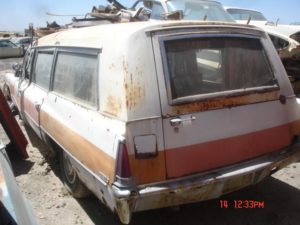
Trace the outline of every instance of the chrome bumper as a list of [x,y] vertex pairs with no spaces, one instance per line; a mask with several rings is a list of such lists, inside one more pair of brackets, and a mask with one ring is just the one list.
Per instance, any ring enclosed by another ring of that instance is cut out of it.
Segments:
[[136,190],[120,189],[114,184],[112,188],[116,199],[116,210],[122,222],[126,224],[130,222],[132,212],[142,211],[144,210],[160,208],[179,205],[216,198],[227,193],[232,192],[250,185],[258,183],[265,177],[270,175],[280,169],[300,159],[300,143],[296,144],[283,150],[265,155],[248,161],[231,166],[200,174],[183,178],[170,180],[159,183],[151,184],[142,186],[138,186]]

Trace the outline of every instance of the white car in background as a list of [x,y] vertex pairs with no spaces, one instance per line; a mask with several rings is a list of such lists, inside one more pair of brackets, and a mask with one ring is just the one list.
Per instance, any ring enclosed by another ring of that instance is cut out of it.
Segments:
[[275,24],[272,22],[267,20],[267,19],[261,12],[254,10],[250,9],[246,9],[231,7],[224,7],[226,11],[230,14],[237,23],[254,25],[262,28],[269,32],[273,33],[274,35],[277,33],[281,36],[285,37],[287,39],[291,38],[292,39],[297,42],[300,43],[300,26],[292,25],[279,25]]
[[231,22],[235,22],[233,18],[225,11],[221,3],[216,1],[204,0],[196,0],[198,1],[192,0],[137,0],[131,8],[135,10],[141,7],[144,7],[151,10],[150,19],[160,20],[167,19],[171,19],[166,16],[178,12],[182,13],[181,19],[186,20],[195,20],[216,21]]
[[290,38],[300,43],[300,26],[294,25],[279,25],[275,24],[272,22],[267,20],[267,19],[261,12],[254,10],[250,9],[246,9],[231,7],[225,7],[225,9],[233,18],[237,23],[244,24],[248,24],[258,26],[264,29],[268,32],[272,32],[277,33],[288,38]]
[[268,21],[266,17],[260,12],[255,10],[249,9],[245,9],[233,7],[224,7],[227,12],[232,16],[235,21],[242,24],[246,24],[250,18],[249,24],[254,25],[260,25],[275,24],[272,22]]
[[31,37],[15,37],[17,38],[12,38],[11,41],[16,45],[25,49],[23,50],[26,51],[28,47],[32,44],[32,42],[36,40],[38,38],[34,37],[33,38]]
[[18,46],[10,41],[11,40],[4,38],[6,39],[0,39],[0,58],[18,57],[22,57],[24,55],[24,51],[23,47]]

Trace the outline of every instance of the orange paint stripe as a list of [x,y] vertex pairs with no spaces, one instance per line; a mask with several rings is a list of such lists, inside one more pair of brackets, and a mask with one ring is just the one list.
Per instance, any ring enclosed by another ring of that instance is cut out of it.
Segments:
[[289,124],[253,133],[231,138],[209,142],[191,146],[168,150],[166,150],[166,162],[168,177],[178,177],[208,170],[236,163],[274,151],[279,150],[291,144],[292,136],[290,132],[290,124]]
[[278,100],[280,95],[278,91],[268,91],[270,92],[261,93],[257,93],[249,94],[241,96],[226,97],[216,98],[215,99],[199,101],[191,103],[184,104],[172,107],[172,115],[175,115],[189,113],[205,111],[210,110],[230,107],[234,107],[238,106],[251,104],[263,102],[270,101]]
[[83,164],[92,171],[96,174],[100,173],[108,177],[111,184],[114,181],[115,169],[115,159],[114,159],[96,146],[80,135],[58,121],[45,112],[41,112],[41,126],[62,146],[71,154]]
[[136,159],[134,155],[129,156],[131,171],[137,185],[151,183],[162,181],[166,179],[165,155],[164,151],[160,151],[156,157],[155,158],[145,159]]

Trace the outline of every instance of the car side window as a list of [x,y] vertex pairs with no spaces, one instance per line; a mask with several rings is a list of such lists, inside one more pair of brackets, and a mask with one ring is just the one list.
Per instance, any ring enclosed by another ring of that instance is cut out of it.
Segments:
[[49,89],[50,80],[52,64],[53,60],[53,52],[39,52],[38,51],[36,60],[35,65],[33,72],[33,82],[34,82],[39,86],[47,90]]
[[98,81],[97,77],[98,65],[98,56],[80,53],[59,52],[57,57],[55,71],[54,73],[53,90],[54,91],[76,101],[93,107],[97,107],[97,97]]
[[1,42],[0,43],[0,47],[15,47],[15,46],[12,42],[8,41],[3,41]]

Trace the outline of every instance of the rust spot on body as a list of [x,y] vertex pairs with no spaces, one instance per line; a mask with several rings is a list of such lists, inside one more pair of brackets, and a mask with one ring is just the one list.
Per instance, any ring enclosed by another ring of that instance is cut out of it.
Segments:
[[105,112],[111,114],[115,116],[118,116],[119,115],[121,111],[122,105],[121,101],[116,97],[114,96],[109,96],[107,99],[106,105],[104,109]]
[[126,84],[125,82],[126,100],[126,105],[128,109],[131,109],[136,107],[143,102],[143,101],[145,97],[145,91],[143,86],[140,86],[142,85],[138,83],[136,84]]
[[296,136],[294,135],[299,136],[300,136],[300,120],[299,120],[292,122],[290,125],[290,131],[291,137]]
[[129,110],[141,105],[145,98],[145,87],[141,80],[143,79],[143,71],[139,67],[135,67],[134,72],[129,72],[129,67],[127,62],[123,59],[123,68],[125,75],[124,83],[126,102],[126,106]]
[[269,101],[278,100],[279,96],[279,92],[277,91],[271,91],[273,92],[261,93],[257,93],[240,96],[229,97],[219,98],[208,100],[204,100],[197,102],[189,103],[172,107],[172,115],[176,115],[180,114],[197,112],[217,109],[234,107],[244,105],[257,103]]
[[112,63],[109,67],[110,70],[112,70],[116,68],[117,67],[113,64]]
[[166,179],[166,178],[165,155],[163,151],[159,151],[157,157],[150,159],[143,159],[143,160],[135,158],[135,155],[130,155],[129,157],[132,174],[135,179],[136,184],[144,184],[157,182],[162,181]]

